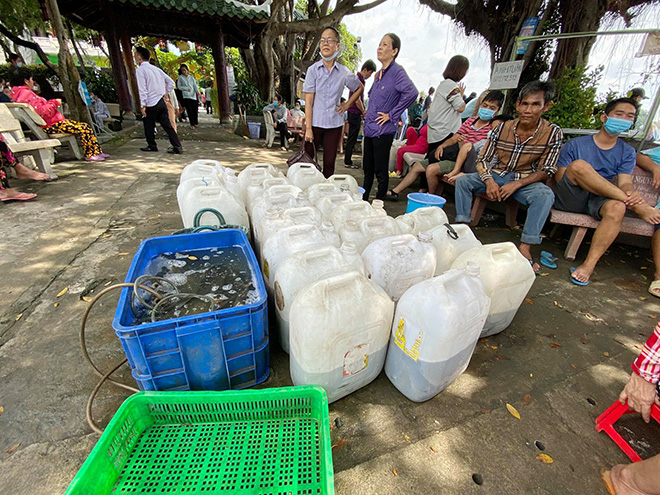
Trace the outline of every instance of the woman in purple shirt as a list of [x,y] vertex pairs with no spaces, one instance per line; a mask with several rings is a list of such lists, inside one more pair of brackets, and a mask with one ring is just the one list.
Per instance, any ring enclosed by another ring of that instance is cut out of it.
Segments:
[[[303,89],[305,100],[306,125],[305,140],[308,144],[306,151],[311,156],[315,156],[315,151],[322,145],[324,150],[323,155],[323,174],[327,178],[334,174],[335,163],[339,142],[342,137],[344,124],[343,114],[359,97],[363,91],[363,86],[355,74],[346,67],[335,61],[339,54],[340,38],[336,29],[329,27],[323,30],[319,44],[322,60],[315,63],[308,68]],[[354,92],[349,101],[340,104],[340,99],[345,86]]]
[[363,199],[368,200],[370,191],[372,187],[375,175],[378,181],[377,199],[385,199],[388,188],[389,177],[388,172],[389,153],[397,127],[398,117],[417,99],[418,91],[403,68],[394,61],[400,52],[401,40],[396,34],[388,33],[381,39],[377,52],[377,57],[382,65],[381,70],[376,73],[374,82],[369,93],[369,99],[364,124],[364,143],[363,156],[364,180],[363,187],[365,191]]

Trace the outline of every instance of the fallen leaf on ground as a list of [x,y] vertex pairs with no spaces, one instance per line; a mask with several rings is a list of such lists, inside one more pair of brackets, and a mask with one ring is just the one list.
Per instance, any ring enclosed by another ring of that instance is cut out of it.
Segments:
[[541,462],[547,464],[551,464],[554,462],[553,458],[546,454],[541,453],[536,456],[536,459]]
[[432,452],[437,453],[439,452],[432,446],[431,446],[429,447]]
[[130,254],[127,252],[121,252],[123,253],[118,253],[118,256],[126,256]]
[[82,300],[86,302],[91,302],[93,298],[89,296],[82,296]]
[[553,348],[558,348],[562,347],[562,345],[558,343],[552,342],[551,344],[550,342],[550,347]]
[[573,364],[571,364],[571,366],[573,369],[577,369],[577,367]]
[[396,468],[392,468],[392,471],[395,476],[398,476],[398,473]]
[[539,276],[547,276],[550,274],[546,272],[544,273],[540,273]]
[[112,234],[106,233],[108,234],[104,234],[102,237],[103,239],[111,237]]
[[104,284],[105,287],[109,286],[112,282],[113,281],[109,281]]
[[194,260],[193,261],[198,259],[197,257],[190,255],[192,256],[188,256],[189,261],[190,260]]
[[657,315],[649,314],[648,317],[652,319],[656,319],[657,317]]
[[339,450],[343,448],[345,444],[345,440],[342,438],[341,440],[340,438],[336,444],[332,445],[331,449],[332,451],[337,450]]
[[593,314],[586,312],[581,313],[585,316],[585,318],[593,322],[598,323],[604,323],[604,320],[601,318],[597,317]]
[[606,357],[609,357],[609,352],[605,352],[602,354]]
[[533,398],[528,394],[527,394],[523,396],[521,401],[523,406],[526,406],[532,403],[533,402]]
[[20,313],[20,314],[16,316],[15,321],[18,321],[22,318],[23,314],[24,313]]
[[560,308],[564,308],[563,307],[558,301],[554,301],[554,305]]
[[53,306],[56,308],[59,306],[59,302],[55,302]]
[[479,411],[483,414],[490,414],[491,412],[491,410],[483,408]]
[[404,439],[408,442],[410,442],[410,437],[408,435],[404,435]]
[[643,266],[639,269],[644,270],[645,270],[649,267]]
[[511,415],[518,419],[521,419],[521,417],[518,411],[515,407],[508,403],[507,402],[506,407],[507,409]]
[[68,287],[66,287],[60,291],[56,296],[56,298],[58,298],[62,296],[68,292]]
[[587,344],[591,341],[590,340],[587,334],[583,334],[583,335],[580,339],[580,341],[581,343],[586,345]]
[[491,349],[495,350],[499,348],[500,347],[496,345],[492,345],[488,347],[492,348]]
[[641,275],[640,273],[640,277],[644,280],[648,280],[648,277],[644,275]]
[[525,302],[530,303],[528,304],[533,304],[533,303],[532,299],[528,298],[525,298]]
[[4,407],[2,406],[0,406],[0,416],[4,411]]
[[647,299],[647,297],[641,296],[640,295],[639,300],[643,301]]
[[11,454],[17,450],[20,447],[21,443],[22,442],[19,442],[10,447],[6,452],[7,454]]
[[495,357],[496,360],[509,360],[509,358],[508,357],[497,354]]

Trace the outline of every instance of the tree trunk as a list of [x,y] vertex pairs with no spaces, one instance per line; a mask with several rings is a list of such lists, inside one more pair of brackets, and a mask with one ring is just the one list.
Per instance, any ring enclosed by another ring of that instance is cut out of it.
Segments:
[[70,53],[66,37],[66,33],[60,13],[57,0],[46,0],[46,6],[59,43],[59,52],[58,56],[60,71],[60,79],[69,108],[70,115],[72,119],[91,124],[86,107],[86,102],[83,101],[78,91],[80,76],[76,68]]
[[231,107],[229,98],[228,83],[226,67],[225,47],[223,33],[219,24],[218,30],[214,39],[212,47],[215,69],[217,92],[218,90],[218,117],[221,123],[229,121],[231,114]]
[[125,31],[121,34],[120,41],[121,49],[124,59],[124,63],[133,103],[134,108],[138,111],[141,107],[140,103],[138,83],[137,82],[134,62],[132,49],[129,34]]
[[[128,87],[127,76],[125,67],[121,52],[120,44],[115,30],[116,24],[112,14],[108,9],[108,23],[106,28],[104,34],[108,47],[112,69],[112,74],[117,90],[118,98],[118,102],[122,111],[133,114],[133,109],[130,94]],[[140,114],[138,105],[135,112],[136,116]]]

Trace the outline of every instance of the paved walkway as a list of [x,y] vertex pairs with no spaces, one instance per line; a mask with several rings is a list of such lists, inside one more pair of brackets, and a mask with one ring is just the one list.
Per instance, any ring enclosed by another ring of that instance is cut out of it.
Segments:
[[[514,321],[505,332],[479,343],[467,372],[438,397],[421,404],[412,403],[395,390],[383,373],[374,383],[330,406],[331,420],[339,419],[332,431],[337,494],[602,494],[599,469],[626,460],[610,440],[593,429],[593,419],[615,400],[627,377],[630,363],[660,315],[660,304],[644,291],[652,272],[648,247],[634,248],[618,243],[601,262],[589,287],[578,287],[568,283],[569,262],[559,261],[559,268],[540,275]],[[288,153],[261,148],[260,144],[227,134],[204,121],[199,134],[183,129],[185,155],[166,155],[167,142],[159,142],[161,153],[141,153],[142,139],[133,139],[112,150],[112,159],[103,163],[65,162],[54,165],[61,180],[47,185],[15,181],[21,189],[38,192],[38,201],[2,206],[0,313],[0,407],[0,492],[15,495],[62,493],[97,440],[85,422],[84,406],[97,378],[83,361],[78,343],[78,330],[87,295],[109,283],[122,281],[137,247],[144,238],[170,233],[181,226],[175,193],[181,168],[196,158],[214,158],[238,170],[251,162],[268,161],[284,168]],[[111,326],[116,300],[110,297],[93,313],[88,337],[92,354],[106,369],[123,356]],[[95,404],[95,416],[105,424],[128,394],[106,385]],[[517,241],[518,232],[507,229],[500,215],[475,231],[482,242]],[[287,358],[273,339],[272,374],[265,387],[290,384]],[[560,256],[566,243],[547,240],[543,247]],[[534,442],[539,441],[555,463],[543,464],[535,458],[541,452]],[[404,202],[386,205],[392,215],[403,212]],[[520,421],[507,413],[506,402],[520,410]],[[483,487],[474,483],[473,473],[483,475]],[[526,406],[521,402],[528,394],[532,401]],[[130,384],[129,372],[119,374]],[[453,219],[452,204],[446,206]]]

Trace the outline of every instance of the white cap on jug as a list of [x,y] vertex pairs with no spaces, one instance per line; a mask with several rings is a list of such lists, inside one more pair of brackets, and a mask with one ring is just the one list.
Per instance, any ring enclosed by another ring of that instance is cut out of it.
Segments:
[[321,223],[320,230],[323,231],[333,232],[335,231],[334,227],[331,222],[325,221]]
[[375,209],[384,209],[384,202],[383,200],[375,199],[372,202],[372,207]]
[[354,220],[347,220],[345,224],[345,229],[348,230],[355,231],[359,230],[359,227],[356,221]]
[[480,274],[480,268],[478,264],[472,261],[467,261],[465,270],[468,275],[474,277],[478,277]]
[[[343,242],[340,248],[341,252],[348,254],[353,254],[357,253],[357,248],[355,243],[348,241],[344,241],[346,242]],[[353,223],[355,223],[354,220]]]

